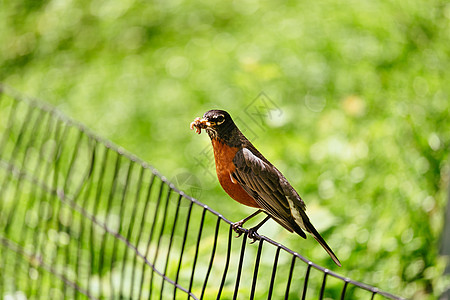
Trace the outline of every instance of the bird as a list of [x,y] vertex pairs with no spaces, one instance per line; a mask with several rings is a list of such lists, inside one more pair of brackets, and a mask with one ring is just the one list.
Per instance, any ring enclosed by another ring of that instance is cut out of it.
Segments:
[[233,199],[240,203],[257,209],[254,213],[243,219],[232,224],[232,229],[240,235],[244,232],[241,226],[250,219],[263,212],[267,215],[259,224],[249,229],[247,234],[254,242],[259,236],[256,231],[271,218],[290,232],[294,232],[306,239],[305,231],[312,235],[330,256],[336,265],[341,267],[341,263],[335,254],[312,224],[306,213],[306,205],[300,196],[281,172],[260,153],[238,128],[228,112],[221,110],[208,110],[202,118],[198,117],[190,124],[190,129],[200,134],[203,128],[210,137],[213,149],[216,171],[219,183],[227,194]]

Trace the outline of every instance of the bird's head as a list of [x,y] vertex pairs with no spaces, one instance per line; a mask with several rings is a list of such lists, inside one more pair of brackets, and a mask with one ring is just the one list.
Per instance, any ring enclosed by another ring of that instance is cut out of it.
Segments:
[[195,129],[197,133],[201,134],[201,129],[205,129],[211,139],[216,138],[223,139],[229,135],[236,127],[230,115],[226,111],[222,110],[208,110],[203,116],[203,118],[196,118],[191,124],[191,129],[193,130]]

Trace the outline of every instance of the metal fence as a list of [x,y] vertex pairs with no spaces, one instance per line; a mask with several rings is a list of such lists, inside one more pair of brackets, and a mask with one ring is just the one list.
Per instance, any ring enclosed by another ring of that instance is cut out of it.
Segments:
[[401,299],[378,289],[344,277],[317,265],[282,245],[263,236],[256,244],[250,246],[245,235],[235,239],[229,221],[224,216],[177,189],[149,165],[118,147],[92,133],[83,126],[69,119],[53,108],[38,101],[23,98],[15,92],[0,87],[0,299],[259,299]]

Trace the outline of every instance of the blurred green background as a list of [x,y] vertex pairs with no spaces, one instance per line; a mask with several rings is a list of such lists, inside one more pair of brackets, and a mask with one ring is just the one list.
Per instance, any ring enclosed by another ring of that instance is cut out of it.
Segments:
[[285,231],[274,223],[264,226],[260,232],[290,247],[303,255],[344,275],[406,297],[433,299],[441,293],[446,283],[442,276],[445,263],[439,252],[449,175],[448,151],[450,142],[449,102],[450,84],[450,4],[445,1],[288,1],[284,2],[247,0],[214,2],[208,1],[0,1],[0,81],[27,95],[52,103],[68,115],[147,161],[183,189],[235,222],[253,211],[236,204],[223,192],[214,176],[213,160],[206,133],[198,136],[189,130],[189,123],[209,109],[220,108],[229,111],[259,150],[283,172],[307,203],[309,216],[343,263],[343,268],[337,269],[313,239],[304,240]]

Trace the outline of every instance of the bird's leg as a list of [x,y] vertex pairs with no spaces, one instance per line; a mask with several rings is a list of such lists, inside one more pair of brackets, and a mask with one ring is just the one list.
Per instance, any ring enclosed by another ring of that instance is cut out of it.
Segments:
[[257,240],[259,240],[259,235],[257,232],[258,229],[272,217],[268,215],[266,218],[257,225],[253,227],[248,230],[248,238],[253,240],[249,243],[253,244]]
[[232,224],[232,229],[239,235],[235,236],[238,237],[242,235],[245,231],[241,228],[243,224],[263,211],[260,209],[257,210],[257,211],[245,218],[239,221]]

